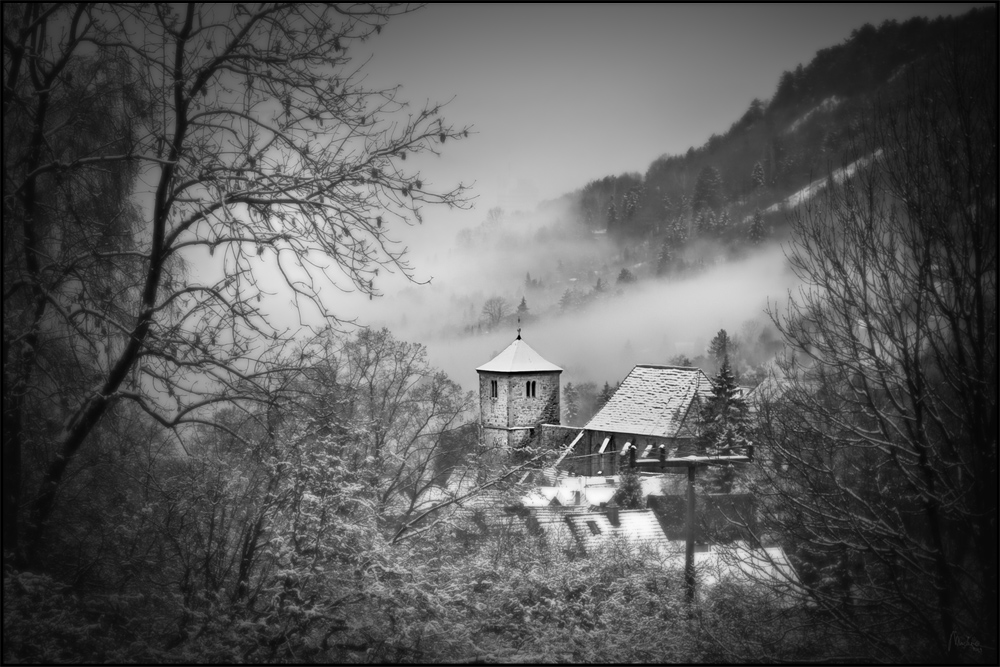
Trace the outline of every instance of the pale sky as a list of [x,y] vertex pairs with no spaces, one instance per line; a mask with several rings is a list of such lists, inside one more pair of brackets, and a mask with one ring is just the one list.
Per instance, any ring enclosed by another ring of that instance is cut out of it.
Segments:
[[428,218],[451,219],[453,224],[478,223],[492,205],[521,203],[526,207],[580,188],[592,179],[629,171],[644,173],[650,162],[662,154],[677,154],[704,143],[712,133],[723,134],[744,112],[753,98],[770,98],[783,71],[808,64],[817,50],[838,44],[865,23],[964,13],[975,5],[953,3],[917,4],[870,3],[866,4],[468,5],[431,5],[391,21],[381,35],[371,41],[370,84],[403,84],[403,97],[416,104],[453,99],[444,116],[457,125],[472,125],[477,134],[460,144],[445,145],[442,157],[425,163],[424,179],[442,185],[476,182],[476,211],[455,217],[428,210]]

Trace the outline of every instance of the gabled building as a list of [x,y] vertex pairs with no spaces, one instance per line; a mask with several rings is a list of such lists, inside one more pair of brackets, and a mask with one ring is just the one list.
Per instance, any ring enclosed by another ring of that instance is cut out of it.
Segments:
[[623,463],[629,464],[621,454],[635,447],[637,464],[640,469],[657,470],[661,457],[660,446],[666,458],[681,457],[697,453],[695,445],[701,402],[712,395],[712,383],[699,368],[652,365],[636,365],[609,400],[584,427],[569,456],[563,458],[562,468],[583,476],[615,475]]

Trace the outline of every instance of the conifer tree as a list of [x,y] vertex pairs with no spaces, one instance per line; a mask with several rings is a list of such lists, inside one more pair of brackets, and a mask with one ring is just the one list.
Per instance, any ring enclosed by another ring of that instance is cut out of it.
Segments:
[[566,289],[560,299],[559,304],[561,310],[566,311],[571,309],[577,305],[578,301],[578,296],[572,289]]
[[605,382],[601,392],[598,394],[596,402],[596,409],[599,410],[604,407],[615,391],[608,382]]
[[619,474],[619,483],[612,500],[622,509],[643,509],[645,505],[645,498],[642,490],[641,479],[637,468],[632,467],[630,463],[630,455],[623,455]]
[[523,316],[528,315],[529,309],[526,303],[526,298],[522,296],[521,301],[517,308],[517,312],[518,316]]
[[751,179],[754,192],[760,190],[765,185],[765,177],[763,165],[760,161],[757,161],[752,169]]
[[718,171],[710,165],[704,167],[699,174],[695,187],[692,204],[692,208],[696,213],[706,208],[718,210],[722,203],[722,180]]
[[730,214],[728,209],[723,209],[717,218],[716,221],[714,232],[716,236],[724,236],[729,230],[732,225]]
[[[751,443],[749,436],[750,428],[746,403],[740,396],[740,389],[731,368],[728,355],[724,355],[718,372],[713,379],[713,393],[702,408],[699,421],[700,429],[699,443],[701,448],[706,454],[723,456],[744,454]],[[736,470],[730,465],[705,478],[709,487],[717,492],[726,493],[731,492]]]
[[721,368],[723,361],[728,361],[729,356],[735,352],[735,345],[725,329],[721,329],[712,340],[709,346],[709,351],[716,363],[717,367]]
[[665,238],[662,242],[658,259],[656,274],[658,276],[666,275],[671,270],[672,266],[673,254],[669,240]]
[[763,215],[759,208],[755,210],[748,233],[748,241],[754,246],[760,245],[766,236],[763,221]]
[[567,383],[564,389],[563,396],[563,406],[566,425],[573,425],[576,421],[579,415],[579,393],[576,387],[571,383]]
[[627,268],[622,268],[622,269],[617,278],[617,284],[622,285],[635,283],[637,279]]

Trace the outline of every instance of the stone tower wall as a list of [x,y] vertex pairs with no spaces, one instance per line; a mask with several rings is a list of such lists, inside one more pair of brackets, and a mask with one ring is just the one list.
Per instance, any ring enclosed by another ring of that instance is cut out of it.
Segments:
[[[484,428],[495,427],[506,428],[508,424],[508,396],[509,388],[506,376],[502,374],[479,372],[480,412],[481,422]],[[491,383],[494,379],[498,382],[498,398],[491,398]]]
[[[485,444],[489,447],[502,446],[517,447],[531,436],[530,429],[542,423],[558,424],[560,411],[560,372],[519,373],[499,373],[479,372],[480,414]],[[533,397],[526,395],[526,382],[535,382],[535,393]],[[497,381],[497,398],[492,398],[491,383]]]
[[[547,372],[545,373],[519,373],[508,376],[507,408],[509,426],[531,427],[541,423],[559,424],[559,398],[560,372]],[[535,382],[535,397],[526,396],[526,382]]]

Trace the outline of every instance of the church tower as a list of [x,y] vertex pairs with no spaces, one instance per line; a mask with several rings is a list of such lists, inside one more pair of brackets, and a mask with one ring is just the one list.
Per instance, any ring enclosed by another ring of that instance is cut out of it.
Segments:
[[534,435],[535,430],[541,423],[560,424],[560,376],[562,369],[544,359],[521,338],[519,329],[517,338],[505,349],[490,361],[476,369],[479,375],[480,399],[480,414],[485,444],[489,449],[518,447]]

